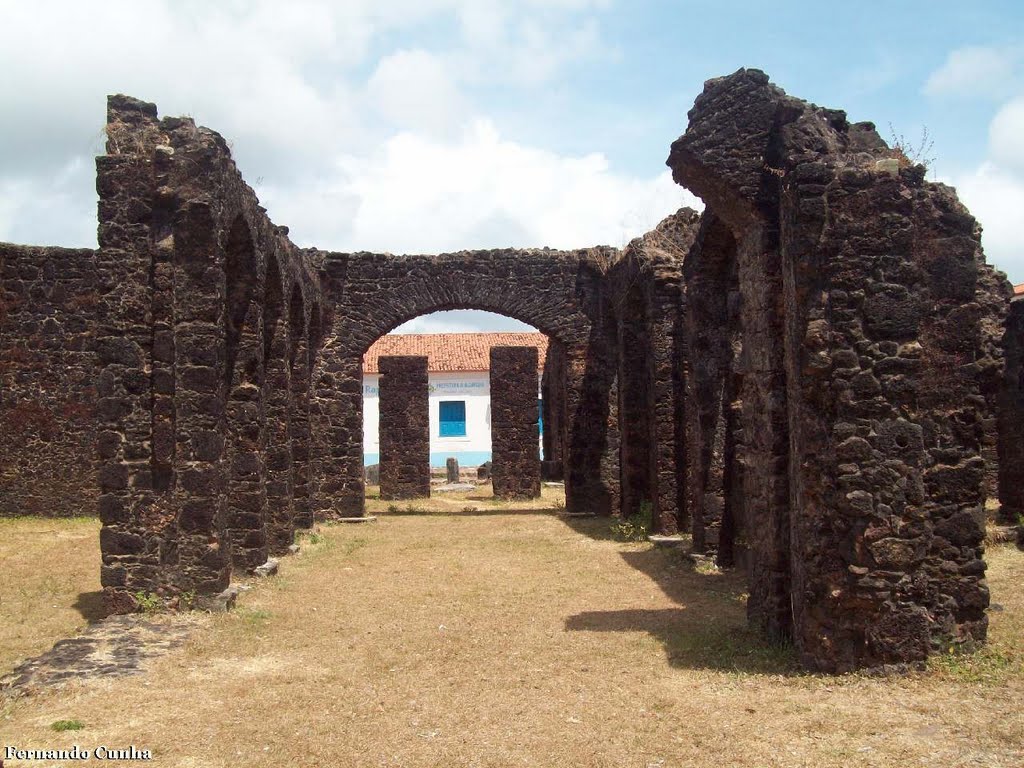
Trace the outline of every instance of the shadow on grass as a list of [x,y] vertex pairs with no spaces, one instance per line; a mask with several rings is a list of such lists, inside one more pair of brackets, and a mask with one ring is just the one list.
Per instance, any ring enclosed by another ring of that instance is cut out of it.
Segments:
[[104,604],[102,591],[94,591],[80,593],[72,607],[80,613],[80,615],[90,623],[94,623],[106,617],[106,613]]
[[571,516],[564,514],[564,510],[560,510],[562,521],[569,527],[576,532],[596,540],[615,540],[612,530],[613,523],[617,521],[617,518],[611,517],[587,516]]
[[[608,611],[587,611],[568,617],[565,622],[566,630],[600,632],[647,632],[663,645],[669,664],[674,667],[789,676],[803,674],[792,646],[771,644],[746,624],[746,576],[738,570],[707,570],[700,568],[682,550],[639,545],[643,548],[619,552],[626,563],[648,576],[679,607],[659,609],[632,609]],[[569,518],[566,523],[579,532],[597,539],[612,539],[609,518]]]

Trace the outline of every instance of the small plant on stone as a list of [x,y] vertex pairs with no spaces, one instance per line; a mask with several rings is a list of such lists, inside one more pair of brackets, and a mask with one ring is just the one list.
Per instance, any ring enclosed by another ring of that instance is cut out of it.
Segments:
[[191,610],[195,607],[197,594],[194,589],[191,589],[180,593],[178,600],[179,609],[184,610]]
[[145,614],[152,614],[157,613],[163,610],[165,606],[163,600],[157,595],[153,593],[145,591],[139,591],[134,594],[134,598],[139,611]]
[[652,527],[653,515],[653,505],[648,501],[642,501],[639,512],[625,519],[612,524],[611,531],[614,537],[619,541],[638,542],[646,540]]
[[891,142],[891,148],[894,158],[898,160],[900,167],[907,167],[919,165],[929,168],[934,162],[936,158],[932,154],[934,143],[926,126],[922,128],[922,134],[919,143],[915,145],[897,132],[890,122]]
[[68,719],[66,720],[60,720],[53,722],[50,726],[51,730],[59,732],[81,730],[85,728],[85,724],[81,721],[77,719]]

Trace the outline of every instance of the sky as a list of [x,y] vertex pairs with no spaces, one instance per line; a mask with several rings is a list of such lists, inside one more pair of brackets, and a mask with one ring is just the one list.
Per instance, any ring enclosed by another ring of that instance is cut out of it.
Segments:
[[[845,109],[852,121],[872,120],[887,141],[899,136],[916,148],[927,130],[929,178],[953,185],[982,226],[986,256],[1016,283],[1024,279],[1024,3],[978,0],[863,0],[859,3],[613,0],[252,0],[0,1],[0,241],[76,247],[96,247],[95,155],[102,153],[106,94],[119,92],[157,103],[161,115],[188,115],[225,136],[245,178],[277,224],[288,225],[295,244],[328,250],[433,253],[465,248],[622,246],[683,205],[700,208],[700,200],[672,182],[664,162],[704,81],[748,66],[762,69],[786,92],[817,104]],[[523,324],[473,311],[426,316],[402,327],[406,331],[520,330]]]

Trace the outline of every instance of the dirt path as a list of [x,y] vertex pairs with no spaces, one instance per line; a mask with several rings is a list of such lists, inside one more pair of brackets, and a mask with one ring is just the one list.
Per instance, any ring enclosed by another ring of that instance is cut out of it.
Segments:
[[[892,680],[795,675],[789,654],[762,648],[745,629],[741,582],[734,575],[698,572],[675,553],[605,540],[606,520],[572,524],[554,515],[385,516],[376,524],[325,528],[298,557],[284,559],[280,576],[245,593],[235,614],[209,618],[186,644],[137,677],[86,681],[18,702],[0,723],[0,747],[133,746],[153,750],[155,766],[917,766],[1019,766],[1024,760],[1024,675],[1021,671],[1024,556],[1007,548],[992,553],[993,595],[1006,609],[992,614],[995,643],[980,658],[948,661],[927,674]],[[83,720],[84,730],[56,733],[49,725],[62,718]]]

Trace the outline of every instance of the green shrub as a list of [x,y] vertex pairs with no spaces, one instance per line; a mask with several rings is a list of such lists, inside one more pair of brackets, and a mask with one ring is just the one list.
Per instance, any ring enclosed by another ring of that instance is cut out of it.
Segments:
[[646,540],[652,527],[653,517],[653,506],[648,500],[640,503],[640,512],[623,520],[619,520],[611,525],[611,532],[616,539],[622,541],[638,542]]

